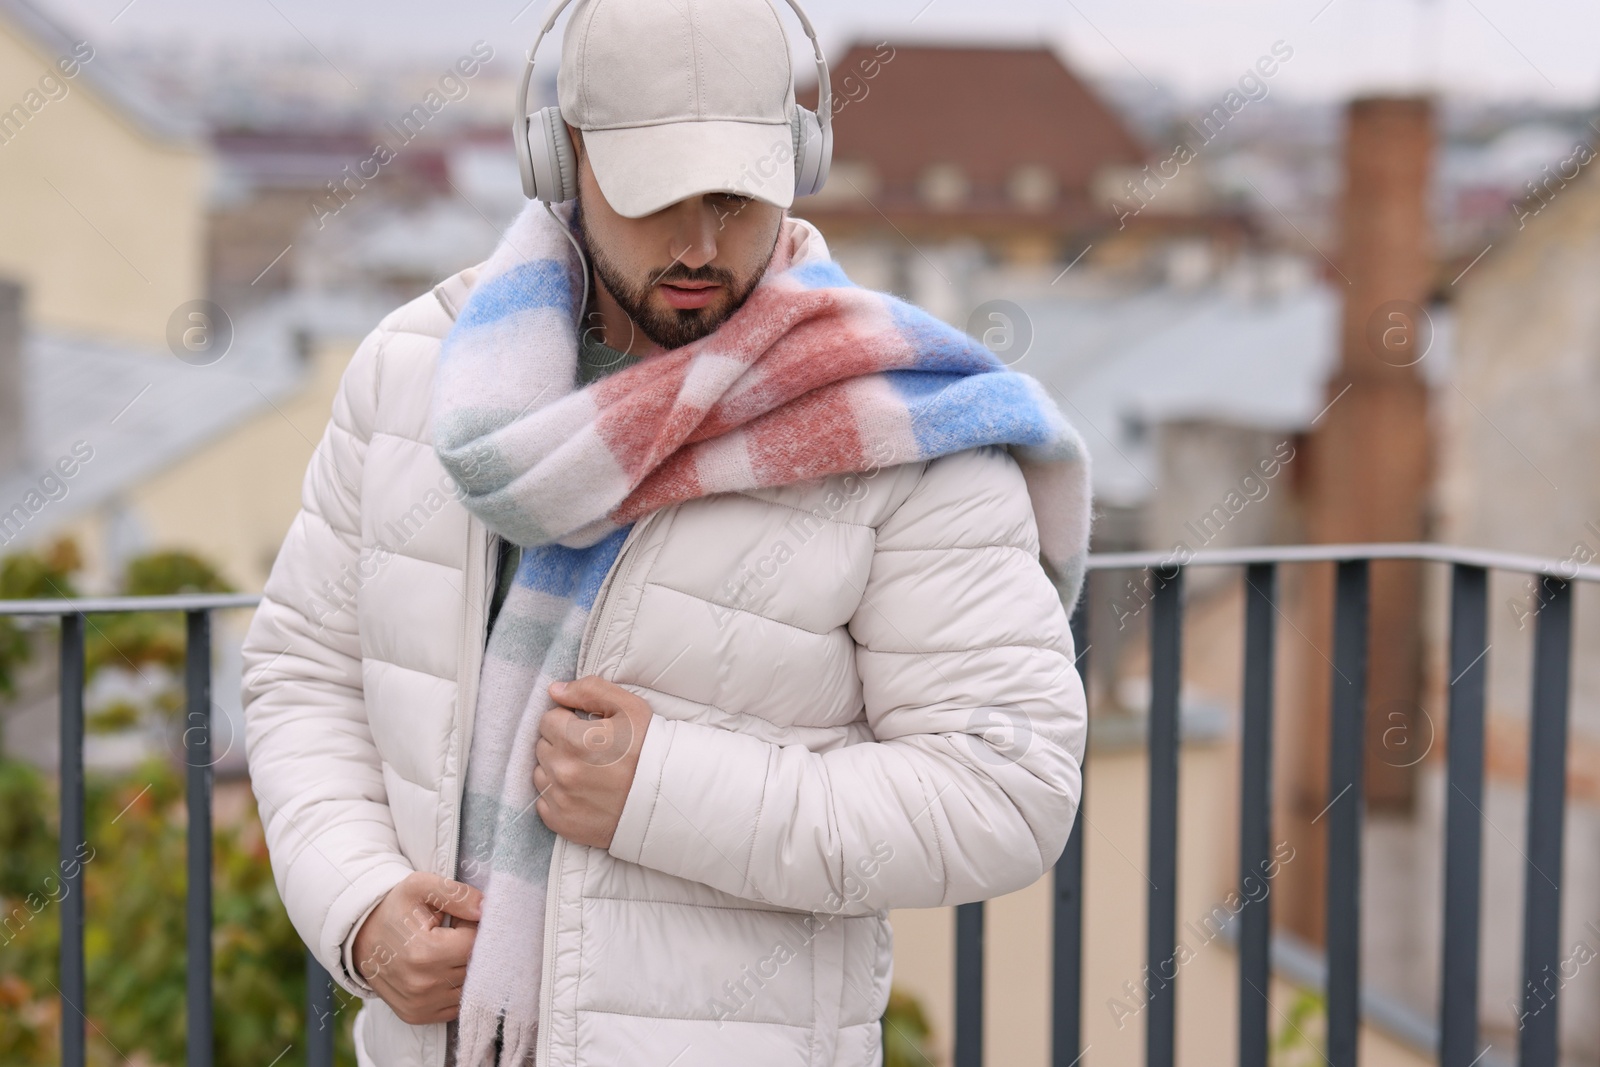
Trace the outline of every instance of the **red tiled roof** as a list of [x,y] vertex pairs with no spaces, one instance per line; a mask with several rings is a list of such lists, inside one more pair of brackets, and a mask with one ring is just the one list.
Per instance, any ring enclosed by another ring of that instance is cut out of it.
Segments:
[[[1090,203],[1089,193],[1095,174],[1107,165],[1142,166],[1146,152],[1118,116],[1046,47],[953,47],[922,45],[856,44],[832,65],[836,163],[869,163],[879,183],[871,204],[801,201],[796,209],[811,218],[884,213],[896,222],[928,219],[1044,223],[1068,230],[1105,219],[1105,210]],[[961,209],[930,209],[918,193],[918,184],[930,166],[952,163],[966,175],[971,192]],[[1020,207],[1008,193],[1008,183],[1021,167],[1042,166],[1054,176],[1060,192],[1055,207],[1043,212]],[[797,95],[804,106],[815,107],[816,91],[813,85]]]

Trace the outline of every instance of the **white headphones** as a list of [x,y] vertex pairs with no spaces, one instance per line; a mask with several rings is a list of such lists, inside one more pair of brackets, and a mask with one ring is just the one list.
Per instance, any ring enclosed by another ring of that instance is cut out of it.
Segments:
[[[578,191],[575,150],[558,106],[547,106],[529,114],[528,99],[537,48],[561,14],[574,0],[560,0],[553,6],[529,54],[518,94],[513,126],[513,134],[525,196],[551,204],[575,199]],[[828,66],[811,23],[796,0],[787,0],[812,44],[818,71],[818,108],[816,112],[796,106],[792,124],[794,140],[795,192],[796,197],[813,194],[822,188],[830,168],[833,141],[831,123],[831,90]]]

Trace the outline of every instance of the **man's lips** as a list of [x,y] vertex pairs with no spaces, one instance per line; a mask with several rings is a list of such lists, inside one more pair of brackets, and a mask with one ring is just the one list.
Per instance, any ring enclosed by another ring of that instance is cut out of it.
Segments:
[[659,287],[667,303],[675,309],[695,309],[708,306],[721,290],[722,286],[714,283],[698,282],[660,283]]

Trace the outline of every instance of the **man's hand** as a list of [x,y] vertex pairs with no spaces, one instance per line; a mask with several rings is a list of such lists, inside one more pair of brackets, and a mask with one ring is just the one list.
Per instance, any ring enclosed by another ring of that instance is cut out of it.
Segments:
[[[635,774],[643,741],[654,714],[645,699],[594,674],[570,683],[553,683],[548,690],[558,706],[547,711],[541,721],[533,780],[538,796],[535,805],[538,815],[551,830],[570,841],[608,849]],[[576,708],[597,717],[585,718],[568,709]]]
[[[457,1018],[466,969],[481,914],[482,893],[470,885],[425,872],[414,872],[390,891],[361,925],[353,945],[354,962],[361,974],[404,1022],[415,1025],[447,1021]],[[442,926],[446,914],[458,920],[452,927]]]

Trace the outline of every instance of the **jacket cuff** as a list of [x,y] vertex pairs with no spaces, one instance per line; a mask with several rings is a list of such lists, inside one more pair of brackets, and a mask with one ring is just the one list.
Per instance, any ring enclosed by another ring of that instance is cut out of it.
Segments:
[[379,896],[351,926],[348,935],[344,938],[341,953],[341,960],[344,970],[344,977],[349,985],[361,991],[363,997],[377,996],[375,989],[361,975],[354,956],[354,942],[362,926],[371,913],[384,898]]
[[659,797],[666,759],[678,722],[660,715],[654,715],[646,731],[634,777],[608,851],[610,855],[627,862],[638,864],[643,853],[647,831]]
[[337,970],[330,971],[335,981],[354,995],[366,999],[378,997],[376,990],[361,977],[353,956],[353,942],[361,924],[391,890],[414,871],[409,866],[399,863],[391,863],[367,871],[340,895],[329,910],[324,929],[321,957],[324,961],[335,960],[339,965]]

